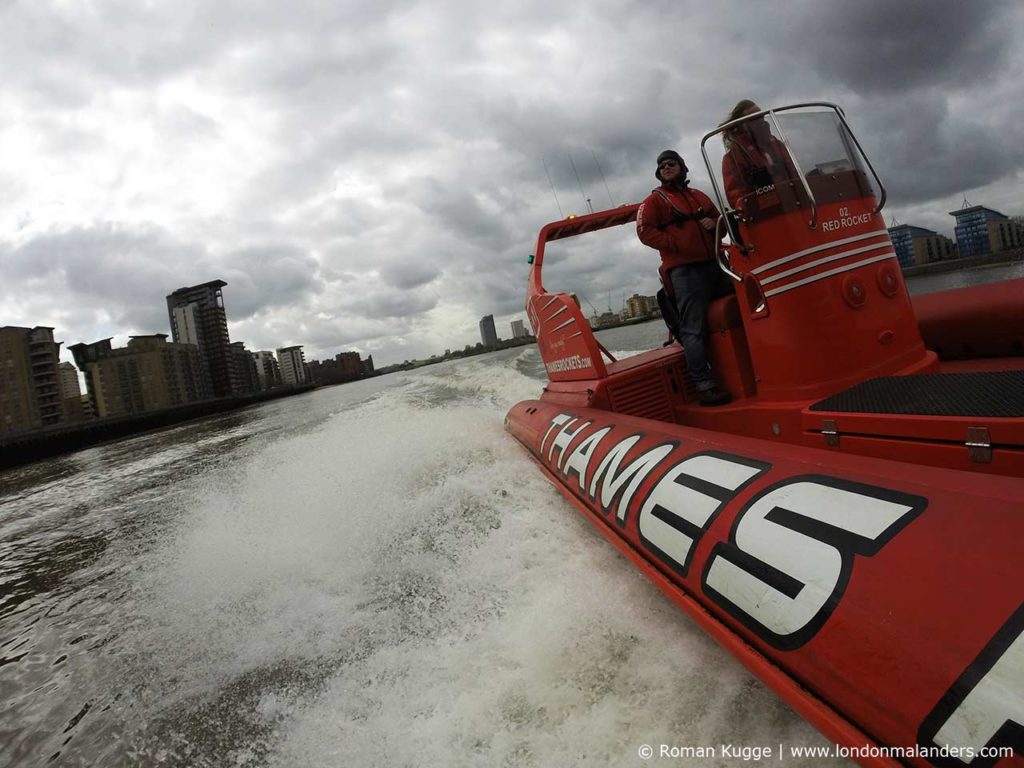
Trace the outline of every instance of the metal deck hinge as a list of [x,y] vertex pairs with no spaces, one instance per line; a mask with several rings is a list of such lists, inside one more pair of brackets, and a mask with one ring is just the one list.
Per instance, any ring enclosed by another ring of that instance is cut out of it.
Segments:
[[826,444],[831,447],[835,447],[839,445],[839,434],[835,420],[827,419],[823,421],[822,434],[824,436]]
[[988,428],[984,427],[969,427],[967,430],[967,440],[965,444],[968,450],[968,455],[972,462],[979,463],[990,463],[992,459],[992,455],[991,440]]

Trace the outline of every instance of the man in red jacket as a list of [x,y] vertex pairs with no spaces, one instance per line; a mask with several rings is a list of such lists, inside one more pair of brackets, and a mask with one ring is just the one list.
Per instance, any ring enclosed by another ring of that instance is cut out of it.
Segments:
[[701,406],[721,406],[731,400],[731,396],[717,386],[711,375],[706,348],[706,316],[709,302],[721,293],[722,275],[715,258],[715,230],[719,213],[706,194],[688,187],[686,164],[675,150],[665,150],[657,158],[656,178],[662,183],[641,205],[637,213],[637,235],[644,244],[659,251],[662,262],[659,272],[667,291],[673,294],[679,320],[677,337],[682,341],[689,375],[696,388]]

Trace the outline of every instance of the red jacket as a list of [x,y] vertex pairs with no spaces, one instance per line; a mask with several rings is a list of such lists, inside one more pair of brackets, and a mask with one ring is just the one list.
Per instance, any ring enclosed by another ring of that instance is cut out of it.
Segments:
[[769,138],[767,149],[755,142],[744,133],[738,132],[730,137],[730,147],[722,162],[722,172],[725,188],[726,198],[731,206],[738,208],[743,197],[751,193],[757,188],[789,179],[797,178],[797,173],[784,144],[774,137]]
[[639,207],[636,220],[638,238],[646,245],[659,251],[662,260],[661,271],[663,276],[673,267],[715,259],[715,231],[705,229],[699,222],[700,218],[707,217],[717,222],[719,213],[708,196],[697,190],[664,184],[650,194]]

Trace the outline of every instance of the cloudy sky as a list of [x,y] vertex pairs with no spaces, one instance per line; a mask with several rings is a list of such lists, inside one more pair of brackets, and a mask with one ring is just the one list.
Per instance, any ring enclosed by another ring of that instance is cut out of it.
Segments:
[[[500,336],[510,336],[508,321],[522,315],[527,263],[539,226],[565,214],[586,212],[586,195],[597,209],[639,200],[654,186],[654,157],[669,146],[688,157],[696,187],[707,189],[707,173],[699,167],[699,142],[739,98],[750,97],[767,107],[817,99],[839,103],[890,192],[885,216],[952,234],[951,212],[967,198],[1011,215],[1024,213],[1023,5],[1018,2],[888,0],[760,2],[471,0],[146,0],[0,0],[0,325],[51,325],[65,344],[169,331],[164,296],[182,286],[223,278],[231,338],[254,350],[302,343],[310,360],[356,349],[380,366],[478,342],[479,317],[494,313]],[[602,309],[635,292],[654,293],[657,256],[624,233],[598,254],[567,249],[546,264],[546,286],[577,290]]]

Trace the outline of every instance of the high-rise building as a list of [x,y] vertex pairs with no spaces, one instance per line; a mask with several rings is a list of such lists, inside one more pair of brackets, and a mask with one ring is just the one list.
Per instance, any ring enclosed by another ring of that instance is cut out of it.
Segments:
[[101,418],[131,415],[172,407],[209,398],[211,394],[198,348],[192,344],[167,343],[166,333],[131,337],[126,347],[113,349],[110,338],[89,344],[77,344],[70,347],[78,367],[84,373],[90,402],[96,415]]
[[310,381],[317,384],[335,384],[354,380],[373,373],[372,357],[362,361],[359,353],[355,351],[338,353],[333,359],[322,361],[313,360],[308,362],[306,366]]
[[479,325],[482,343],[485,348],[492,349],[496,348],[498,343],[498,339],[495,327],[493,315],[487,315],[480,320]]
[[958,210],[949,213],[956,219],[955,234],[960,256],[965,257],[987,254],[994,250],[990,237],[990,222],[1010,222],[1009,218],[1003,214],[983,206],[966,206]]
[[651,314],[658,308],[657,299],[655,296],[646,296],[635,294],[626,300],[626,311],[625,316],[629,318],[636,318],[645,317]]
[[919,227],[904,224],[900,224],[892,227],[888,230],[900,267],[908,267],[914,265],[913,241],[915,237],[927,236],[934,233],[932,231]]
[[83,421],[85,417],[82,400],[78,371],[72,363],[62,362],[58,365],[61,382],[61,391],[66,419],[70,423],[75,423]]
[[56,425],[66,420],[61,385],[59,366],[59,350],[61,343],[53,340],[53,327],[0,327],[0,434],[18,432]]
[[925,228],[902,224],[889,228],[889,232],[900,266],[905,267],[929,263],[941,260],[956,258],[958,254],[956,244],[945,236]]
[[1017,220],[1020,216],[1003,220],[995,220],[987,222],[991,252],[997,252],[1016,249],[1024,247],[1024,223]]
[[234,393],[239,394],[258,392],[261,388],[255,361],[250,352],[245,349],[244,342],[233,342],[230,346],[231,353],[234,359],[233,366],[238,376],[238,387]]
[[252,353],[257,375],[259,381],[260,389],[266,390],[282,384],[282,379],[279,364],[273,352],[269,351],[258,351]]
[[515,339],[523,338],[527,335],[524,327],[524,321],[520,318],[515,320],[511,321],[511,325],[512,337]]
[[61,362],[58,367],[60,375],[62,399],[77,398],[81,397],[81,391],[78,372],[74,365],[68,362]]
[[181,288],[166,297],[173,342],[196,345],[207,370],[213,393],[217,397],[226,396],[243,391],[242,376],[236,365],[237,356],[232,353],[228,330],[222,288],[228,284],[220,279],[199,285]]
[[277,356],[282,378],[285,385],[295,385],[305,383],[309,380],[305,364],[302,346],[292,346],[278,349]]

